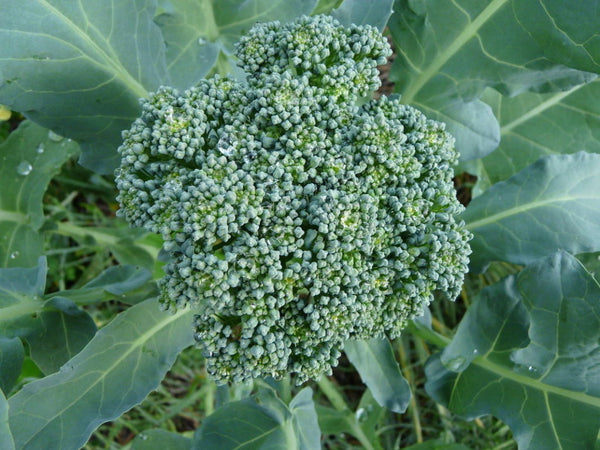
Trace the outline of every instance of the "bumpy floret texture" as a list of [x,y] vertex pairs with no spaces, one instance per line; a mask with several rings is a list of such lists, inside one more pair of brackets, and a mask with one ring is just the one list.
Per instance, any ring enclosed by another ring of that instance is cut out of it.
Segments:
[[256,25],[237,45],[237,56],[248,77],[244,82],[214,76],[181,93],[165,86],[142,102],[142,114],[124,134],[121,165],[117,179],[122,215],[133,224],[161,234],[170,257],[161,285],[164,308],[196,307],[195,336],[206,357],[208,371],[216,381],[244,381],[258,377],[296,373],[298,382],[332,372],[346,339],[366,339],[379,336],[397,337],[408,319],[421,313],[439,291],[454,299],[467,269],[470,235],[455,217],[462,209],[455,196],[452,166],[457,158],[452,139],[442,125],[396,99],[366,100],[379,85],[377,65],[385,62],[391,50],[377,29],[367,26],[343,27],[329,16],[304,17],[285,25],[276,22]]

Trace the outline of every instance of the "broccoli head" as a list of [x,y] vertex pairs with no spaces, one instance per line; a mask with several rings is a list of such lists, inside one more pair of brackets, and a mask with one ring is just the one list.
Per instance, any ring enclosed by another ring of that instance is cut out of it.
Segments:
[[117,182],[121,214],[131,223],[162,235],[169,258],[161,284],[162,303],[166,309],[196,307],[195,336],[206,357],[209,374],[218,381],[244,381],[258,377],[296,373],[298,382],[332,372],[346,339],[397,338],[408,319],[422,313],[437,291],[452,299],[457,296],[468,264],[470,234],[455,217],[460,211],[452,180],[457,154],[443,124],[428,119],[419,111],[390,98],[368,99],[380,85],[378,68],[392,52],[382,34],[371,26],[342,26],[329,16],[303,17],[289,24],[274,22],[256,25],[238,42],[236,54],[247,78],[243,81],[214,76],[183,92],[164,86],[142,102],[142,114],[124,134]]

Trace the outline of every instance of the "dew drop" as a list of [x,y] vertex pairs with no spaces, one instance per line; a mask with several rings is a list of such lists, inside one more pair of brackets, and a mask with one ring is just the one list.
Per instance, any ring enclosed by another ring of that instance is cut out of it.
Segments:
[[367,419],[366,418],[367,415],[365,409],[363,408],[359,408],[356,412],[356,419],[360,422],[362,422]]
[[144,434],[140,434],[139,437],[139,439],[144,440],[144,441],[148,439],[148,436]]
[[198,39],[198,44],[201,45],[207,44],[205,43],[207,42],[206,39],[202,38],[201,38]]
[[527,369],[529,372],[533,373],[537,372],[537,368],[535,366],[529,365]]
[[19,251],[15,251],[11,253],[10,256],[11,259],[15,259],[20,255]]
[[465,359],[462,357],[457,357],[447,362],[446,365],[450,370],[455,371],[459,370],[465,362]]
[[479,353],[478,349],[475,349],[471,352],[475,355],[478,355]]
[[40,154],[44,153],[45,149],[45,147],[43,143],[40,143],[36,149],[36,153]]
[[228,136],[224,135],[225,136],[222,136],[218,142],[217,147],[220,153],[221,153],[226,156],[230,156],[233,154],[234,148],[231,144],[231,142]]
[[53,141],[56,142],[60,142],[62,139],[63,141],[63,136],[61,136],[51,130],[48,133],[48,138]]
[[23,161],[17,166],[17,170],[16,168],[18,174],[24,176],[28,175],[32,170],[32,166],[29,162],[25,161]]

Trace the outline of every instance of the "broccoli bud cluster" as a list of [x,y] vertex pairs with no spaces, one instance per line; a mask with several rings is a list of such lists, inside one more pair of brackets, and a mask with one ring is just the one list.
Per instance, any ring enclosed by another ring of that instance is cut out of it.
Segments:
[[298,382],[327,373],[336,365],[345,340],[399,335],[407,320],[420,313],[438,291],[452,299],[457,296],[468,264],[470,233],[454,218],[462,209],[455,196],[452,178],[457,155],[443,124],[427,119],[421,112],[392,98],[366,99],[380,84],[377,67],[392,53],[380,31],[370,26],[343,26],[328,16],[303,17],[287,25],[276,22],[255,25],[238,43],[236,54],[247,76],[245,82],[216,76],[182,92],[165,86],[142,102],[142,114],[124,134],[117,182],[121,214],[131,223],[162,235],[170,258],[161,281],[162,303],[166,309],[196,307],[195,336],[207,359],[207,370],[215,380],[239,382],[258,377],[296,373]]

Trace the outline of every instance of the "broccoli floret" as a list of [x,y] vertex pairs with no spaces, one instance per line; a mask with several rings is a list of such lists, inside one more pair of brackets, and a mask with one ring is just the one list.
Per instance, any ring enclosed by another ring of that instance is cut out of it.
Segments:
[[142,102],[142,114],[125,133],[120,151],[122,162],[117,178],[121,214],[133,224],[161,234],[170,258],[161,283],[162,303],[166,309],[196,307],[195,336],[206,357],[208,373],[218,381],[245,381],[258,377],[296,373],[298,383],[328,373],[337,362],[345,340],[386,336],[397,337],[409,318],[419,315],[439,290],[451,299],[457,297],[468,263],[470,233],[454,217],[463,209],[456,199],[452,178],[457,154],[443,124],[427,119],[421,112],[392,98],[366,99],[380,84],[377,65],[384,63],[391,52],[387,42],[377,29],[367,26],[344,27],[328,16],[303,17],[288,25],[277,22],[256,25],[238,42],[236,54],[248,78],[243,82],[215,76],[182,93],[165,86]]

